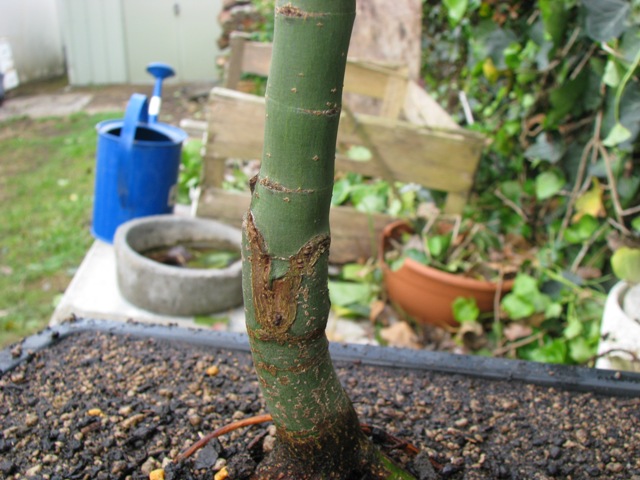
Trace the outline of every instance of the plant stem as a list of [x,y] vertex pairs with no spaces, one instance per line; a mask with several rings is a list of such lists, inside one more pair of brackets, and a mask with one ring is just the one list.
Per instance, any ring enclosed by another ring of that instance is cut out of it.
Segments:
[[371,442],[361,431],[356,413],[333,368],[325,332],[330,306],[328,290],[329,212],[333,186],[336,142],[347,53],[355,11],[355,0],[277,0],[275,10],[275,30],[272,62],[267,86],[265,142],[260,172],[252,181],[252,201],[243,224],[243,285],[247,327],[255,366],[265,400],[277,429],[276,444],[272,453],[259,467],[254,478],[373,478],[387,478],[386,470]]

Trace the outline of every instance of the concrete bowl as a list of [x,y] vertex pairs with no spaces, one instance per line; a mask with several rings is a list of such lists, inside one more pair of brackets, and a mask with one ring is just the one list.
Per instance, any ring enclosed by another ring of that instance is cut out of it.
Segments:
[[232,248],[241,251],[241,234],[240,230],[212,220],[166,215],[157,215],[132,220],[123,224],[117,229],[114,239],[118,286],[124,298],[137,306],[155,313],[176,316],[205,315],[233,308],[242,305],[241,267],[240,259],[224,269],[201,269],[170,266],[147,258],[140,253],[157,247],[168,247],[189,242],[205,242],[219,248]]

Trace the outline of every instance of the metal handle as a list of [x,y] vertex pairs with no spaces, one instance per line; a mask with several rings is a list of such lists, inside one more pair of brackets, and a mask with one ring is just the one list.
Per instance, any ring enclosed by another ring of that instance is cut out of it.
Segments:
[[173,8],[174,14],[175,16],[179,16],[180,14],[180,5],[178,3],[174,3]]

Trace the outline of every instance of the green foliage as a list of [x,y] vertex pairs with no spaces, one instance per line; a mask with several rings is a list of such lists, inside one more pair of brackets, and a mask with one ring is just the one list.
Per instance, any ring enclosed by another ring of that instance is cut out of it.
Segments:
[[190,192],[195,189],[200,185],[203,159],[202,158],[202,150],[203,146],[201,141],[190,139],[182,145],[181,160],[178,181],[178,189],[177,202],[183,204],[191,204]]
[[611,264],[615,275],[620,279],[630,283],[640,283],[640,248],[621,247],[614,253],[611,259]]
[[444,0],[443,4],[444,3],[447,8],[450,23],[454,26],[458,24],[464,16],[465,13],[468,6],[468,0]]
[[230,318],[227,316],[206,316],[202,315],[200,316],[195,316],[193,320],[196,324],[215,328],[216,325],[220,325],[222,328],[226,328],[230,322]]
[[[464,124],[457,93],[461,90],[466,93],[476,123],[466,126],[489,136],[491,143],[482,160],[476,181],[477,202],[489,219],[499,218],[507,230],[521,232],[538,243],[549,241],[556,256],[568,266],[576,261],[580,251],[565,243],[564,233],[581,215],[575,215],[576,202],[586,185],[597,179],[602,185],[602,208],[594,217],[605,230],[589,251],[596,252],[602,247],[607,233],[616,228],[626,235],[637,210],[630,208],[640,202],[639,159],[634,153],[640,127],[640,83],[635,75],[640,59],[640,19],[638,2],[586,0],[539,0],[535,2],[518,1],[512,4],[477,0],[466,2],[445,2],[425,1],[424,16],[425,45],[424,78],[429,90]],[[615,218],[618,227],[607,225],[606,218]],[[582,256],[582,264],[592,261],[590,255]]]
[[[519,276],[514,291],[503,299],[502,308],[510,320],[529,321],[533,316],[544,319],[534,330],[544,339],[517,351],[524,358],[580,362],[594,353],[593,331],[597,330],[597,320],[577,323],[577,313],[598,319],[601,310],[600,293],[611,285],[609,257],[612,245],[638,236],[640,193],[640,158],[637,147],[640,130],[640,82],[637,75],[640,58],[640,1],[549,0],[505,2],[469,1],[461,18],[459,2],[424,1],[424,78],[429,91],[462,123],[466,122],[457,92],[464,91],[475,121],[466,127],[484,133],[491,141],[480,162],[470,209],[486,222],[497,221],[504,233],[521,235],[537,247],[538,253],[526,277]],[[549,285],[549,272],[562,272],[561,296],[554,296],[541,287]]]
[[558,274],[550,270],[539,271],[538,279],[524,274],[518,275],[512,292],[503,298],[501,306],[510,318],[529,328],[529,334],[520,340],[522,345],[517,350],[518,357],[549,363],[583,364],[591,360],[596,356],[600,333],[599,326],[604,299],[604,295],[586,286],[578,286],[573,282],[568,274]]
[[420,263],[445,271],[483,280],[496,281],[502,276],[514,273],[532,257],[531,246],[519,236],[506,236],[496,231],[496,224],[484,224],[477,222],[469,215],[438,215],[429,219],[416,220],[413,234],[404,234],[395,248],[386,253],[385,258],[393,270],[398,270],[406,258],[410,258]]
[[379,270],[374,268],[370,264],[364,265],[353,263],[343,265],[338,275],[329,280],[329,292],[332,308],[338,316],[348,318],[369,317],[371,304],[378,297],[380,290],[381,275]]
[[417,202],[421,194],[420,187],[413,185],[406,185],[398,183],[392,186],[388,181],[367,179],[363,175],[350,172],[336,179],[333,190],[332,205],[350,205],[360,212],[369,213],[387,213],[394,216],[408,216],[415,213]]
[[452,308],[455,320],[461,323],[468,322],[476,322],[480,315],[480,310],[474,298],[457,297],[452,304]]

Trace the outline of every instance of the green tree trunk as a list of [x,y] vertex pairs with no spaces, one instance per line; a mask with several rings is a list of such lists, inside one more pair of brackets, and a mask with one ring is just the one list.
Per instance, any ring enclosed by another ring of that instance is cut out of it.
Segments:
[[328,292],[329,212],[334,176],[335,147],[341,107],[342,90],[348,47],[355,13],[355,0],[278,0],[276,4],[274,48],[266,95],[266,126],[264,150],[260,172],[252,181],[252,200],[243,225],[243,284],[247,325],[255,365],[267,405],[277,428],[277,441],[274,451],[258,470],[257,478],[385,478],[383,462],[374,447],[361,431],[355,410],[337,378],[330,359],[325,331],[330,305]]

